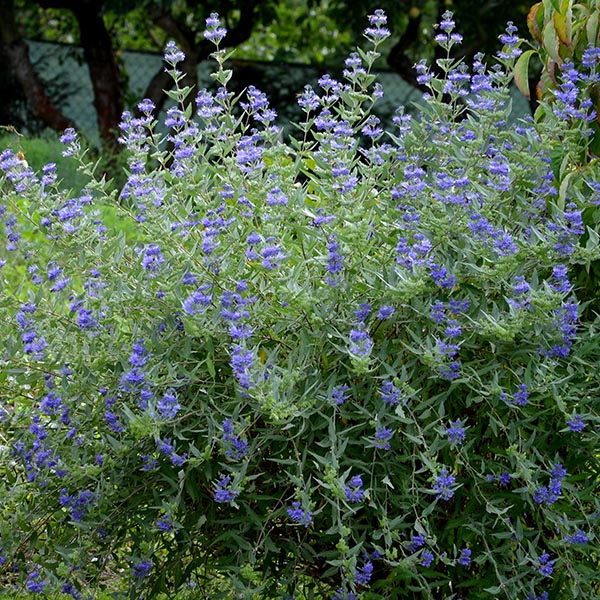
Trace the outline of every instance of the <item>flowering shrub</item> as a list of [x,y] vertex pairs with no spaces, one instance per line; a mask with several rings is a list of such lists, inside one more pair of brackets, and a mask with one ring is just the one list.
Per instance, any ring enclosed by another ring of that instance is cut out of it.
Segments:
[[[376,10],[365,33],[371,48],[349,56],[343,82],[323,76],[320,92],[307,87],[298,99],[307,116],[293,142],[283,144],[266,96],[252,86],[242,98],[232,97],[222,40],[226,32],[213,14],[206,35],[216,44],[216,91],[200,90],[194,108],[184,101],[190,90],[176,86],[167,119],[168,140],[157,135],[150,101],[139,103],[140,116],[124,115],[121,138],[129,153],[127,181],[117,198],[86,162],[74,131],[64,132],[65,153],[78,159],[91,181],[80,195],[62,189],[52,164],[36,175],[9,150],[0,156],[3,224],[1,327],[2,337],[1,582],[39,593],[58,588],[78,599],[89,588],[109,586],[137,598],[192,585],[199,597],[332,598],[490,598],[525,599],[597,597],[598,591],[598,325],[580,303],[569,274],[600,259],[595,220],[600,202],[597,164],[574,176],[592,117],[582,89],[597,79],[597,59],[577,82],[583,92],[558,96],[542,122],[508,126],[510,71],[521,49],[510,25],[494,67],[443,60],[441,78],[420,63],[420,79],[432,89],[416,118],[398,108],[394,130],[385,132],[369,110],[383,93],[371,72],[379,43],[389,35],[384,14]],[[136,221],[137,242],[105,226],[95,205],[118,201],[124,222]],[[449,51],[462,40],[447,13],[435,40]],[[182,51],[169,44],[165,59],[177,83]]]

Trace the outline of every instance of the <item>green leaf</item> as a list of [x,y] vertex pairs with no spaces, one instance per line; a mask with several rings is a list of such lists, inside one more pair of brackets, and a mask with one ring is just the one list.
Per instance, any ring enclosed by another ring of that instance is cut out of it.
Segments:
[[529,65],[532,56],[538,53],[534,50],[528,50],[521,54],[515,64],[514,69],[514,80],[515,84],[521,93],[530,101],[531,97],[529,86]]
[[486,512],[490,513],[491,514],[502,515],[507,513],[512,507],[512,505],[503,508],[499,508],[488,502],[486,505]]
[[563,210],[565,205],[569,187],[570,182],[575,173],[574,171],[573,171],[566,174],[562,180],[559,187],[559,191],[557,203]]
[[562,61],[559,52],[559,39],[554,25],[554,21],[552,20],[545,25],[542,36],[543,38],[543,46],[551,59],[555,62],[560,64]]
[[531,7],[527,16],[527,25],[530,33],[537,42],[542,43],[542,33],[544,21],[544,7],[542,2],[538,2]]
[[553,16],[553,21],[555,29],[559,39],[565,46],[570,47],[572,39],[572,30],[571,15],[570,13],[565,15],[556,12]]
[[493,587],[484,588],[483,591],[490,594],[495,596],[503,592],[502,587],[498,586],[491,586]]
[[596,10],[591,13],[587,19],[586,25],[587,39],[588,43],[595,45],[598,43],[598,37],[599,17],[600,11]]

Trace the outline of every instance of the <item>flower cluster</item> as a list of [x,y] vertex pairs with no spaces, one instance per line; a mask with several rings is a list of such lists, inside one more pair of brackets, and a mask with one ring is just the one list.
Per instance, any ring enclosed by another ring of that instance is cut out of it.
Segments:
[[313,514],[310,510],[306,510],[302,508],[302,502],[296,501],[286,510],[291,520],[297,523],[302,525],[307,528],[312,524],[313,520]]
[[555,464],[550,473],[550,481],[548,485],[539,487],[534,493],[533,497],[535,502],[539,504],[551,505],[558,500],[562,493],[562,482],[567,474],[565,468],[560,464]]

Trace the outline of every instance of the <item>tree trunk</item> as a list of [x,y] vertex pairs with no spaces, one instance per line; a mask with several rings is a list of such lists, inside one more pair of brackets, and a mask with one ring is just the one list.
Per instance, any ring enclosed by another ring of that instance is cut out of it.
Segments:
[[106,28],[103,17],[100,12],[104,0],[80,0],[72,9],[78,22],[80,33],[80,38],[86,62],[88,66],[94,94],[94,105],[96,110],[98,127],[103,148],[111,152],[118,152],[118,127],[123,111],[124,106],[118,67],[115,57],[110,36]]
[[2,62],[3,80],[12,82],[18,86],[18,90],[10,89],[4,83],[1,97],[4,104],[19,97],[20,90],[33,116],[39,119],[46,125],[58,131],[63,131],[68,127],[74,127],[75,123],[59,111],[52,103],[46,94],[43,85],[30,60],[28,47],[19,32],[16,23],[14,7],[14,0],[0,0],[0,58]]
[[110,36],[107,30],[101,12],[106,0],[37,0],[38,4],[45,8],[67,9],[72,11],[78,23],[80,34],[80,40],[90,75],[93,89],[98,128],[103,148],[115,154],[119,151],[118,136],[118,127],[122,114],[124,105],[118,66],[115,57]]

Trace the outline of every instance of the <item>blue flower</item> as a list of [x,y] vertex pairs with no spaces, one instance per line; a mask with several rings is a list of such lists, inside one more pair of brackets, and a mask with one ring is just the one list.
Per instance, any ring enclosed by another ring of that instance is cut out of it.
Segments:
[[367,319],[370,313],[371,309],[370,304],[366,303],[362,303],[354,312],[356,317],[358,321],[363,322]]
[[457,559],[457,564],[461,565],[462,566],[467,566],[470,564],[472,551],[468,548],[463,548],[458,558]]
[[595,47],[591,42],[589,46],[583,54],[581,61],[582,66],[588,69],[592,69],[600,63],[600,47]]
[[562,264],[558,264],[553,268],[552,275],[554,280],[551,284],[551,288],[555,291],[561,293],[565,293],[569,292],[572,288],[568,278],[568,270],[566,266]]
[[458,337],[462,334],[462,328],[456,319],[448,319],[446,323],[445,335],[449,338],[453,338]]
[[529,393],[527,385],[523,383],[518,385],[518,391],[513,394],[513,401],[512,403],[518,406],[524,406],[528,403]]
[[240,490],[235,488],[232,483],[232,476],[221,474],[218,481],[213,485],[215,486],[214,493],[214,500],[218,503],[229,503],[233,502],[240,492]]
[[157,440],[156,443],[157,448],[161,454],[168,456],[174,452],[174,447],[171,443],[170,437],[163,440]]
[[368,561],[362,566],[357,568],[354,577],[354,581],[356,585],[366,585],[370,580],[372,576],[373,570],[373,566],[372,562]]
[[116,433],[120,433],[124,431],[125,427],[121,424],[117,415],[113,412],[109,410],[105,410],[105,420],[109,426],[112,431]]
[[141,470],[145,472],[155,470],[158,466],[158,461],[156,458],[146,455],[141,456],[142,463]]
[[311,85],[306,85],[302,94],[298,98],[298,104],[305,112],[309,112],[315,110],[319,107],[320,103],[319,97],[314,90]]
[[304,510],[301,506],[301,502],[295,501],[287,510],[289,517],[295,522],[305,526],[307,528],[312,524],[313,520],[313,513],[309,510]]
[[152,115],[156,108],[156,107],[153,101],[147,98],[146,98],[139,102],[137,106],[139,111],[148,115]]
[[445,308],[444,303],[439,301],[435,301],[432,305],[430,311],[430,317],[435,323],[440,324],[444,321],[445,317]]
[[204,38],[212,42],[217,46],[227,34],[227,28],[222,27],[220,19],[218,13],[211,13],[209,17],[206,20],[206,28],[204,32]]
[[448,501],[453,497],[454,493],[453,487],[457,478],[448,471],[447,467],[443,467],[440,473],[434,482],[433,489],[436,493],[436,498]]
[[261,141],[257,133],[249,136],[242,136],[237,145],[236,156],[236,160],[242,172],[248,174],[264,166],[262,159],[263,148],[257,144]]
[[542,486],[536,489],[533,495],[534,501],[538,504],[543,504],[550,505],[557,501],[562,493],[562,480],[566,477],[567,473],[561,463],[556,463],[550,472],[550,481],[548,486]]
[[288,203],[288,197],[283,193],[279,187],[275,187],[268,192],[266,201],[269,206],[273,206],[278,205],[286,206]]
[[377,317],[381,320],[386,320],[390,318],[394,313],[395,311],[395,307],[387,305],[383,305],[378,312],[378,313]]
[[361,131],[362,134],[373,139],[380,137],[383,133],[383,129],[379,125],[381,120],[373,115],[371,115],[367,120]]
[[358,596],[355,593],[351,592],[344,592],[344,590],[340,588],[335,593],[332,598],[332,600],[358,600]]
[[198,93],[196,98],[197,114],[204,119],[212,119],[224,111],[223,107],[215,103],[215,99],[212,93],[203,88]]
[[370,337],[368,331],[365,330],[364,323],[358,323],[350,332],[350,339],[351,343],[349,349],[351,353],[357,356],[364,357],[369,356],[373,347],[373,341]]
[[157,407],[161,417],[164,419],[171,419],[175,418],[181,407],[181,406],[178,402],[177,396],[171,391],[167,391],[163,396],[158,402]]
[[511,480],[511,476],[507,471],[503,471],[498,477],[498,480],[501,486],[507,486],[510,484]]
[[28,591],[33,594],[39,594],[43,593],[48,584],[48,580],[44,580],[40,571],[39,567],[35,566],[35,567],[28,575],[26,582],[26,586]]
[[390,30],[383,26],[387,24],[387,17],[382,9],[376,9],[373,14],[368,17],[370,26],[365,29],[364,32],[365,37],[375,44],[379,43],[390,36]]
[[133,574],[136,578],[141,579],[145,578],[149,576],[153,566],[151,560],[145,560],[133,564],[132,569]]
[[583,420],[583,416],[579,414],[575,414],[571,419],[566,422],[571,432],[580,433],[583,431],[587,424]]
[[449,423],[451,424],[446,428],[446,433],[448,440],[453,447],[462,445],[466,438],[466,434],[465,429],[461,420],[458,419]]
[[181,129],[186,125],[186,121],[184,113],[179,109],[175,107],[172,107],[167,110],[167,115],[164,123],[166,127],[171,128],[177,128]]
[[419,535],[415,535],[411,536],[410,548],[410,552],[413,553],[417,551],[417,550],[425,545],[425,538],[423,535],[417,534]]
[[344,258],[340,251],[340,248],[336,237],[333,233],[328,240],[328,256],[326,269],[328,273],[326,277],[326,283],[331,286],[334,287],[338,285],[340,281],[338,275],[344,270]]
[[172,518],[168,515],[164,514],[156,522],[156,527],[161,531],[166,533],[170,533],[174,531],[175,527]]
[[348,483],[344,488],[345,496],[348,501],[353,503],[357,503],[362,501],[364,496],[364,491],[362,488],[363,483],[361,475],[356,475],[351,478]]
[[255,383],[253,379],[251,378],[254,361],[254,353],[240,344],[233,344],[230,363],[232,368],[233,373],[241,387],[246,390],[250,389]]
[[393,430],[387,427],[377,426],[375,434],[375,447],[386,451],[390,450],[391,446],[389,441],[393,435]]
[[550,556],[548,553],[544,553],[538,557],[538,572],[544,576],[549,577],[553,573],[555,560],[550,560]]
[[564,540],[570,544],[587,544],[589,540],[588,536],[583,530],[579,529],[573,534],[564,536]]
[[517,33],[517,28],[512,21],[508,21],[506,29],[506,32],[500,35],[500,41],[504,46],[504,48],[496,54],[501,60],[512,60],[517,58],[522,54],[522,50],[518,46],[520,39]]
[[287,257],[281,249],[279,245],[275,244],[271,244],[264,246],[261,252],[262,259],[262,265],[269,270],[272,270],[280,266],[282,261],[286,259]]
[[81,600],[83,597],[82,593],[76,588],[72,582],[65,582],[61,587],[62,593],[70,595],[74,600]]
[[398,405],[400,398],[400,390],[394,385],[392,381],[386,381],[381,385],[380,392],[381,396],[385,404],[391,407]]
[[341,405],[346,401],[347,397],[347,393],[350,388],[346,385],[340,385],[333,388],[331,392],[331,402],[336,405]]
[[155,273],[158,269],[165,261],[160,248],[157,244],[149,244],[143,251],[142,264],[143,268],[147,271],[151,273]]
[[432,563],[434,559],[434,556],[432,552],[428,550],[424,550],[421,556],[421,565],[425,567],[429,567]]
[[212,287],[209,283],[198,287],[196,291],[190,296],[185,299],[183,303],[183,309],[187,314],[194,315],[205,311],[208,306],[212,303],[213,298],[211,293],[209,293]]
[[237,435],[232,419],[225,419],[222,424],[223,431],[224,433],[222,438],[227,458],[234,460],[240,460],[246,456],[248,452],[248,442]]
[[169,41],[165,47],[164,56],[164,60],[168,63],[173,66],[179,62],[183,62],[185,59],[185,54],[179,49],[174,41]]
[[433,262],[429,264],[431,277],[438,286],[445,289],[451,289],[455,287],[456,283],[456,278],[454,274],[448,271],[446,267],[437,264]]
[[64,407],[61,397],[56,395],[55,393],[51,391],[43,398],[40,405],[40,409],[47,415],[59,414]]

